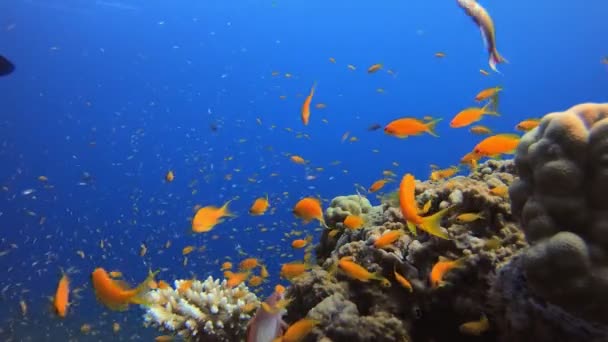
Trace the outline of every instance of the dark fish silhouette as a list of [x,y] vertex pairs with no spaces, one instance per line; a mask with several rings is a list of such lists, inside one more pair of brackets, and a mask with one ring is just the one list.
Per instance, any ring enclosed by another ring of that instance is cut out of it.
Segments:
[[10,74],[14,71],[15,67],[13,63],[4,57],[0,55],[0,76],[5,76]]
[[382,126],[380,124],[376,123],[368,127],[368,131],[375,131],[381,128]]

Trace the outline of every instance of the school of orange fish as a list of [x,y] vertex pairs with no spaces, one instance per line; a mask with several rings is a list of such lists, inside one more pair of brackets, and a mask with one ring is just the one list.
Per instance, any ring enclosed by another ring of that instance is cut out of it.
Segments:
[[[475,170],[481,158],[496,158],[513,153],[519,141],[519,135],[507,133],[494,134],[488,126],[477,124],[487,116],[499,116],[498,99],[503,89],[499,86],[481,90],[473,98],[479,105],[460,110],[449,122],[449,126],[455,129],[468,127],[472,134],[485,136],[471,151],[462,157],[461,163]],[[122,282],[122,272],[96,268],[91,275],[92,285],[99,302],[113,310],[126,310],[130,304],[146,305],[144,295],[150,289],[171,287],[166,281],[154,279],[158,272],[150,270],[148,277],[135,287],[131,287]],[[401,177],[398,188],[399,206],[411,234],[419,229],[437,238],[446,239],[450,238],[439,225],[450,207],[429,215],[430,202],[419,208],[415,198],[415,178],[411,173]],[[245,282],[253,288],[263,284],[270,275],[263,262],[252,256],[239,262],[238,270],[233,270],[233,262],[227,261],[220,266],[228,285],[233,287]],[[436,137],[435,128],[444,119],[431,117],[399,117],[383,126],[385,134],[401,139],[426,134]],[[237,217],[228,209],[232,199],[219,206],[211,205],[196,207],[191,223],[192,234],[208,234],[225,219]],[[490,34],[483,37],[489,42],[490,68],[496,72],[496,64],[507,62],[496,50],[493,23],[483,8],[479,9],[477,3],[466,0],[459,0],[459,5],[472,17],[479,16],[476,22]],[[292,208],[293,214],[305,224],[316,220],[323,229],[329,229],[329,237],[335,236],[339,230],[328,227],[325,222],[322,201],[314,196],[299,199]],[[286,263],[281,266],[280,278],[291,280],[307,272],[312,266],[312,235],[307,233],[306,237],[292,240],[290,245],[294,249],[302,249],[306,252],[302,261]],[[372,273],[348,257],[342,257],[330,271],[335,273],[339,270],[349,277],[362,282],[378,281],[381,286],[391,286],[391,281],[377,273]],[[70,280],[65,272],[60,279],[52,302],[58,317],[65,318],[69,316],[70,295]],[[443,277],[446,273],[462,264],[463,259],[453,260],[439,259],[428,276],[429,285],[434,288],[444,285]],[[282,336],[282,341],[299,341],[319,323],[305,318],[291,325]],[[300,109],[301,122],[305,126],[312,125],[311,121],[313,102],[317,86],[315,81],[305,98]],[[273,206],[266,194],[254,200],[249,209],[250,216],[262,216]],[[451,177],[460,172],[460,166],[452,166],[443,170],[433,165],[429,180],[436,181]],[[371,194],[379,192],[387,183],[395,181],[396,174],[386,170],[383,177],[361,191]],[[374,248],[387,248],[407,231],[395,230],[383,235],[374,242]],[[483,316],[480,321],[466,323],[461,326],[461,331],[475,335],[487,327],[487,319]],[[342,223],[346,229],[361,229],[365,224],[365,216],[348,215]],[[518,123],[515,129],[523,132],[531,130],[539,124],[539,119],[531,118]],[[287,306],[290,300],[282,300],[271,306],[263,302],[260,308],[274,314]],[[409,281],[394,268],[395,280],[406,290],[412,292],[413,288]],[[461,213],[455,218],[461,222],[471,222],[482,218],[478,213]],[[373,74],[385,69],[379,62],[367,68],[367,73]],[[308,162],[300,155],[290,155],[289,159],[294,163],[304,165]],[[172,169],[164,175],[165,183],[172,183],[176,176]],[[197,249],[191,245],[183,248],[182,253],[185,257]],[[184,281],[177,291],[182,292],[187,290],[193,281]],[[346,132],[341,140],[354,142],[357,138]],[[507,189],[493,189],[496,195],[506,196]],[[327,105],[323,103],[316,103],[313,108],[322,110]],[[446,58],[445,52],[436,52],[435,58]],[[282,293],[286,290],[278,284],[274,291]],[[346,67],[352,71],[358,70],[353,64]],[[141,254],[146,254],[146,246],[142,244]],[[381,125],[373,125],[370,130],[380,129]],[[487,76],[488,72],[480,68],[480,73]],[[276,77],[281,75],[275,70],[271,76]],[[171,337],[161,336],[157,340],[166,340]],[[335,64],[337,60],[330,56],[329,61]],[[45,182],[47,177],[41,176],[40,181]],[[290,78],[292,74],[286,73],[283,77]],[[24,302],[21,310],[28,310]],[[395,74],[389,68],[386,73]],[[378,92],[385,91],[379,87]]]

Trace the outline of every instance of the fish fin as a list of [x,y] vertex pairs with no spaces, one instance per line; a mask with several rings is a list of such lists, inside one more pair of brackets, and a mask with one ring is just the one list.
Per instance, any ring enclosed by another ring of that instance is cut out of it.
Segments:
[[[229,200],[221,207],[221,211],[222,209],[224,215],[222,216],[231,217],[236,217],[237,215],[231,212],[230,211],[228,207],[228,206],[232,201],[233,200]],[[220,223],[219,219],[218,222],[219,223]]]
[[427,129],[427,133],[435,137],[439,137],[435,132],[435,128],[436,124],[442,120],[442,118],[440,118],[431,121],[427,123],[426,124]]
[[411,222],[407,221],[406,223],[407,227],[412,234],[413,236],[417,236],[416,225]]
[[484,46],[487,50],[489,44],[488,41],[487,36],[482,26],[480,24],[479,27],[483,42],[484,42]]
[[494,103],[491,101],[487,103],[482,107],[483,113],[485,115],[501,116],[500,115],[499,113],[495,111],[495,108],[492,109],[494,110],[489,110],[490,105]]
[[448,207],[430,216],[423,217],[423,222],[418,226],[423,230],[432,235],[445,239],[450,239],[448,235],[443,231],[440,225],[441,220],[452,207]]
[[508,63],[508,61],[503,57],[496,50],[491,53],[490,54],[489,61],[489,65],[492,70],[498,73],[500,73],[501,72],[497,69],[496,65],[500,63]]

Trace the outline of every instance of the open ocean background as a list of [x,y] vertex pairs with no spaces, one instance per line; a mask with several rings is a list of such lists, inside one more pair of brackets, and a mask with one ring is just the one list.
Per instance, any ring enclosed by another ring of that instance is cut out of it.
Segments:
[[[127,312],[113,312],[97,303],[88,278],[95,267],[122,271],[132,284],[140,282],[151,269],[166,268],[157,278],[171,282],[175,279],[221,277],[220,264],[230,256],[235,263],[247,256],[260,257],[273,275],[260,294],[265,297],[277,282],[281,263],[302,259],[303,250],[293,251],[285,234],[293,230],[315,233],[316,224],[303,225],[290,212],[300,197],[317,196],[326,200],[355,193],[355,183],[367,187],[389,169],[399,177],[408,171],[425,180],[433,163],[443,168],[456,164],[481,138],[464,129],[450,129],[448,123],[457,112],[474,104],[474,94],[485,88],[501,85],[499,117],[487,117],[480,122],[498,133],[515,133],[514,126],[524,119],[566,109],[581,102],[608,102],[608,65],[599,62],[608,54],[608,3],[604,0],[482,1],[496,24],[498,49],[510,63],[497,66],[503,74],[481,75],[479,68],[488,70],[486,53],[478,29],[453,0],[351,1],[291,0],[230,1],[2,0],[0,4],[0,53],[16,63],[16,72],[0,80],[0,254],[0,340],[37,341],[152,339],[159,334],[155,329],[142,327],[142,309],[133,305]],[[375,123],[383,125],[401,116],[445,118],[436,126],[440,139],[425,135],[401,140],[366,128]],[[220,205],[233,198],[230,208],[238,215],[205,234],[188,235],[194,205]],[[70,270],[72,301],[66,319],[58,319],[49,306],[62,270]],[[313,101],[311,121],[305,128],[300,121],[300,106],[315,80],[318,84]],[[254,199],[268,193],[272,209],[263,217],[251,217],[247,212]],[[181,251],[187,244],[205,248],[189,255],[186,267]],[[294,153],[310,163],[298,166],[288,159]],[[368,75],[368,66],[383,62],[384,70]],[[163,178],[168,170],[175,172],[175,181],[167,184]],[[80,328],[84,323],[92,325],[92,333],[81,335]],[[345,131],[359,140],[341,142]],[[118,334],[111,331],[114,321],[122,325]],[[25,317],[20,307],[20,300],[29,306]],[[147,254],[140,258],[141,244],[147,245]],[[323,110],[314,107],[318,102],[328,105]],[[396,181],[382,190],[395,190]],[[446,58],[433,56],[441,50]],[[370,194],[374,206],[380,201]]]

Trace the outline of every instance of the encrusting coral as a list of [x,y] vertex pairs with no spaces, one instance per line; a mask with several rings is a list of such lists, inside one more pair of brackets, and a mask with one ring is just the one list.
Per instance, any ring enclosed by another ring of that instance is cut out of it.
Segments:
[[[510,188],[513,213],[520,221],[527,240],[532,246],[499,273],[493,289],[497,317],[504,317],[499,322],[507,340],[608,340],[608,244],[608,203],[605,199],[608,189],[608,104],[595,104],[589,103],[575,106],[563,112],[546,114],[537,128],[527,133],[521,140],[516,152],[515,163],[520,178]],[[519,315],[503,315],[514,311]]]
[[[230,289],[226,284],[226,280],[213,279],[210,275],[205,281],[193,280],[175,280],[175,288],[157,289],[149,292],[146,296],[149,305],[145,307],[146,311],[144,318],[145,324],[154,326],[167,333],[179,335],[193,341],[238,341],[244,339],[246,326],[251,317],[250,313],[256,309],[259,304],[258,298],[243,283]],[[184,289],[183,283],[192,281],[190,288]]]
[[[513,162],[491,161],[482,164],[472,175],[436,182],[419,182],[415,188],[419,207],[431,199],[429,215],[443,208],[451,207],[449,216],[443,223],[451,239],[446,240],[430,236],[421,230],[415,235],[409,233],[397,203],[389,201],[364,211],[365,225],[359,229],[348,229],[340,223],[348,214],[336,215],[335,204],[347,198],[356,203],[368,200],[357,195],[336,198],[326,212],[326,220],[331,229],[325,230],[316,251],[318,265],[309,272],[293,280],[287,294],[293,300],[288,307],[287,322],[306,317],[321,321],[306,340],[343,341],[399,341],[441,339],[459,335],[458,328],[460,324],[479,319],[484,311],[485,299],[492,273],[526,245],[523,235],[511,220],[508,198],[492,190],[498,187],[506,188],[513,180]],[[444,278],[445,286],[434,288],[428,280],[432,268],[441,256],[454,260],[464,256],[463,267],[447,273]],[[349,257],[379,279],[385,278],[392,283],[390,287],[382,286],[383,282],[373,280],[365,282],[353,279],[335,265],[344,257]],[[380,236],[399,230],[398,239],[386,246],[376,247],[375,242]],[[459,222],[457,216],[462,213],[478,213],[481,218],[470,222]],[[395,271],[411,282],[412,292],[398,282]]]

